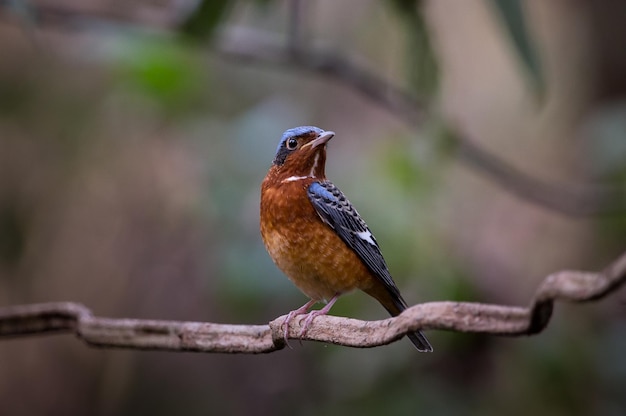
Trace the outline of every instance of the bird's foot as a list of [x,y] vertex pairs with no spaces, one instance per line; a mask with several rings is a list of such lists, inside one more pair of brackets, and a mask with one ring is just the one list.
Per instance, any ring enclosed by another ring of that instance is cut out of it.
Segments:
[[330,310],[340,295],[335,295],[322,309],[309,312],[303,324],[302,329],[299,335],[301,338],[305,336],[307,332],[309,327],[315,318],[319,316],[326,315]]
[[309,302],[297,309],[289,312],[283,324],[284,326],[284,330],[283,337],[286,344],[290,349],[292,348],[288,341],[289,329],[289,325],[294,318],[299,315],[307,314],[309,309],[318,301],[310,300]]
[[292,348],[288,341],[289,335],[289,325],[294,318],[299,315],[308,315],[304,321],[303,326],[299,335],[300,341],[301,343],[301,338],[305,336],[311,323],[317,316],[326,315],[330,310],[339,297],[339,294],[337,294],[331,298],[325,306],[321,309],[308,312],[311,307],[318,302],[315,300],[311,300],[301,307],[290,312],[287,316],[283,324],[284,326],[284,330],[283,337],[287,346]]

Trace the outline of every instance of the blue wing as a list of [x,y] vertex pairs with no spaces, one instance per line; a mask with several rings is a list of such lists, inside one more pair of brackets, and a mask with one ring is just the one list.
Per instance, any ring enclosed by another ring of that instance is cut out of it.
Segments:
[[[407,306],[401,295],[390,274],[377,242],[364,221],[340,190],[332,182],[325,181],[323,182],[313,182],[308,188],[308,197],[322,221],[332,228],[348,247],[354,251],[367,267],[379,280],[384,286],[390,295],[391,299],[398,311],[393,311],[379,299],[391,314],[395,315],[404,310]],[[407,335],[419,351],[426,352],[433,351],[432,347],[422,332],[418,330]]]
[[384,285],[391,293],[395,301],[400,303],[399,307],[402,311],[406,306],[391,276],[377,242],[364,221],[344,195],[335,185],[328,181],[314,182],[308,187],[308,197],[322,221],[332,228],[348,247],[356,253],[366,266]]

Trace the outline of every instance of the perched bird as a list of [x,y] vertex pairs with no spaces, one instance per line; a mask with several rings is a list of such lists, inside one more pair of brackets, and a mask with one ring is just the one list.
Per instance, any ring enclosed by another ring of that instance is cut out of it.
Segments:
[[[377,242],[364,221],[339,189],[325,177],[326,145],[336,133],[311,126],[303,126],[287,130],[279,142],[273,163],[261,186],[260,227],[263,240],[268,252],[275,263],[310,300],[300,308],[290,312],[285,322],[285,340],[290,321],[296,316],[308,313],[301,335],[305,334],[308,327],[315,317],[326,314],[341,295],[359,289],[378,300],[393,317],[401,313],[407,306],[391,276]],[[407,335],[418,350],[424,352],[431,352],[433,348],[420,330]],[[310,308],[318,302],[328,302],[322,309],[309,312]]]

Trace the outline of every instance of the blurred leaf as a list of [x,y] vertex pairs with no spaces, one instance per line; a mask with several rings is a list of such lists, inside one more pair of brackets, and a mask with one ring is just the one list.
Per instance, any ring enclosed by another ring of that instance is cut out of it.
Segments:
[[15,265],[20,258],[25,247],[25,224],[19,209],[14,202],[6,202],[0,205],[0,263],[11,266]]
[[274,2],[274,0],[254,0],[254,2],[258,5],[262,7],[266,7],[270,5],[270,4]]
[[234,0],[202,0],[196,9],[187,19],[182,25],[180,29],[182,33],[198,40],[205,40],[210,39],[220,22],[223,21],[234,4]]
[[624,161],[626,157],[626,142],[623,137],[626,130],[626,102],[622,101],[602,106],[596,109],[586,118],[584,126],[584,137],[588,137],[585,153],[585,161],[590,164],[590,168],[595,176],[606,182],[626,183],[626,165]]
[[405,148],[398,146],[387,148],[387,152],[383,159],[385,172],[394,183],[405,191],[416,192],[427,189],[431,183],[428,172],[423,169]]
[[428,28],[421,12],[421,0],[390,0],[390,4],[404,23],[408,39],[406,56],[408,67],[408,76],[410,84],[416,93],[422,96],[431,97],[437,90],[439,79],[439,69],[437,61],[431,45]]
[[532,37],[527,27],[523,5],[521,0],[492,0],[492,2],[499,12],[502,18],[505,27],[514,45],[518,54],[526,68],[538,93],[542,94],[544,89],[544,82],[538,53],[533,43]]
[[[626,149],[626,142],[623,137],[626,130],[626,102],[617,102],[597,108],[585,121],[582,136],[587,138],[581,150],[581,159],[586,164],[586,168],[597,183],[606,185],[620,191],[611,203],[617,206],[623,204],[626,197]],[[603,250],[609,252],[620,250],[626,243],[626,215],[617,213],[615,214],[598,218],[596,223],[602,236]]]
[[8,0],[6,7],[16,16],[22,21],[20,22],[27,24],[29,28],[34,28],[37,20],[36,11],[29,1],[23,0]]
[[431,136],[434,140],[435,154],[438,156],[438,161],[440,164],[445,161],[449,161],[450,159],[459,149],[461,142],[453,128],[445,123],[444,121],[436,120],[434,124]]
[[124,45],[125,50],[121,57],[121,67],[123,76],[141,93],[158,103],[161,107],[174,113],[188,109],[190,105],[201,92],[200,84],[203,76],[198,67],[186,50],[178,43],[159,40],[154,42],[148,41],[130,42]]

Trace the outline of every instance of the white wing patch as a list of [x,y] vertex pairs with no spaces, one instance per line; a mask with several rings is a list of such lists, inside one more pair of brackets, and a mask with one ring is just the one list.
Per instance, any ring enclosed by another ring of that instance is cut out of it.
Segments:
[[367,231],[358,232],[356,233],[358,237],[365,241],[374,246],[377,246],[376,242],[375,242],[371,233],[369,230],[365,230]]

